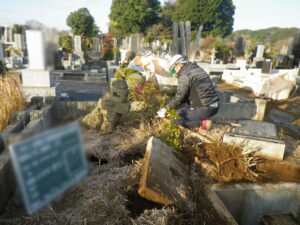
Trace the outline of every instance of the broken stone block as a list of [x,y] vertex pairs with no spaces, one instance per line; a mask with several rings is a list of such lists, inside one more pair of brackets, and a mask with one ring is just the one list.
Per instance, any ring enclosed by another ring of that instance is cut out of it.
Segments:
[[123,114],[129,112],[130,108],[131,107],[130,102],[121,103],[117,103],[108,98],[104,98],[101,105],[103,109],[118,113]]
[[138,193],[143,197],[151,201],[169,205],[175,204],[178,207],[182,209],[191,209],[195,206],[188,204],[192,204],[190,200],[191,195],[191,186],[189,178],[187,162],[183,155],[182,155],[171,148],[164,143],[152,136],[148,141],[142,171],[142,176],[140,181]]
[[244,121],[239,121],[240,127],[235,128],[235,132],[239,133],[243,133],[257,136],[266,137],[277,138],[277,132],[275,124],[270,123],[261,121],[243,120]]
[[128,89],[121,89],[113,88],[112,86],[110,93],[111,96],[110,97],[111,100],[117,103],[123,103],[128,101],[128,93],[129,93]]
[[125,80],[121,79],[113,78],[111,82],[111,86],[114,88],[119,89],[128,89],[128,86]]
[[254,155],[257,156],[270,159],[279,160],[283,160],[284,155],[285,151],[285,143],[282,141],[274,139],[270,139],[258,137],[248,135],[234,134],[230,134],[228,133],[223,136],[223,142],[225,143],[243,148],[247,148],[252,149],[256,151]]

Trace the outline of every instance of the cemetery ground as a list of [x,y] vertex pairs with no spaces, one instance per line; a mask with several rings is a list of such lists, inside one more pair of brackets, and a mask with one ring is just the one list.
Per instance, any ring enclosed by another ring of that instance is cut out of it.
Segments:
[[[266,120],[277,124],[277,136],[286,143],[285,160],[277,161],[254,157],[245,153],[242,148],[230,146],[222,143],[222,137],[225,133],[234,129],[236,125],[234,121],[219,123],[214,123],[211,130],[199,133],[196,129],[182,129],[180,137],[181,153],[188,161],[188,174],[191,184],[191,196],[187,196],[186,200],[195,205],[194,210],[176,205],[164,205],[147,200],[139,196],[138,191],[148,139],[152,136],[159,137],[159,132],[167,121],[163,119],[141,117],[144,113],[136,103],[132,104],[131,112],[123,116],[116,129],[109,131],[97,131],[88,129],[82,124],[81,128],[84,146],[89,162],[89,176],[52,203],[52,209],[46,208],[30,216],[23,209],[18,193],[11,197],[7,205],[0,214],[0,224],[7,224],[230,224],[215,208],[207,193],[207,186],[214,184],[237,184],[242,183],[255,184],[278,183],[285,182],[300,183],[300,155],[298,123],[292,124],[286,114],[299,118],[300,96],[284,101],[272,101],[268,103],[266,111]],[[220,90],[229,89],[240,95],[252,98],[251,92],[235,88],[221,82],[218,87]],[[202,138],[212,140],[212,143],[204,143]],[[272,110],[276,110],[278,117],[274,118]],[[75,87],[66,86],[66,90],[71,90]]]

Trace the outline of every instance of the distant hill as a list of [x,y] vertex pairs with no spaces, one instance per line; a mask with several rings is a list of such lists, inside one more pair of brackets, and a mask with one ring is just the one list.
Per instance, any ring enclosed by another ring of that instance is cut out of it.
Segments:
[[225,39],[230,39],[231,41],[235,41],[238,37],[242,36],[248,39],[250,39],[257,42],[262,42],[267,45],[268,41],[272,46],[276,45],[276,43],[286,41],[296,33],[300,31],[300,28],[294,28],[296,27],[291,28],[287,28],[271,27],[271,28],[256,30],[247,30],[249,29],[235,31],[229,36]]

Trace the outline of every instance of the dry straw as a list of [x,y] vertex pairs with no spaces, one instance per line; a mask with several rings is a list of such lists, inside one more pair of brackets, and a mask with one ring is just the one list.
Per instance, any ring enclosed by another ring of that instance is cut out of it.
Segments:
[[23,95],[21,87],[21,82],[19,76],[15,74],[7,74],[7,76],[0,77],[0,131],[2,131],[11,121],[11,117],[13,112],[20,110],[24,110],[27,106],[26,101]]

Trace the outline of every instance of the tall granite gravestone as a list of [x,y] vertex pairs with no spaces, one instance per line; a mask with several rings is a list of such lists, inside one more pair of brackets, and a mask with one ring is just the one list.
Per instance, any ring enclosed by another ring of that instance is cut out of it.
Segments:
[[13,26],[11,25],[9,28],[9,42],[14,42],[13,30]]
[[244,56],[247,61],[248,61],[250,56],[249,51],[251,43],[251,40],[247,40],[245,41],[244,50]]
[[261,44],[259,44],[256,49],[256,57],[254,59],[254,64],[255,64],[257,68],[262,68],[262,65],[264,60],[263,56],[264,54],[264,50],[265,46]]
[[181,41],[182,51],[182,55],[187,56],[187,49],[186,42],[185,31],[184,22],[180,22],[180,33]]
[[24,42],[22,39],[24,38],[22,36],[24,35],[18,34],[14,34],[15,43],[15,47],[16,49],[20,49],[22,51],[25,49]]
[[259,59],[263,58],[264,52],[264,47],[265,49],[264,45],[258,45],[257,47],[256,58],[260,58]]
[[100,41],[99,37],[95,37],[97,38],[94,38],[93,49],[95,52],[100,52]]
[[3,64],[4,62],[4,58],[3,45],[2,41],[0,41],[0,62],[1,60]]
[[179,23],[175,22],[173,24],[173,52],[174,50],[173,55],[174,55],[179,53],[178,38],[178,24]]
[[46,53],[45,51],[46,47],[45,41],[44,32],[39,30],[27,30],[26,33],[27,45],[28,53],[29,65],[28,69],[22,71],[22,82],[23,90],[27,100],[31,99],[31,97],[36,96],[59,96],[59,92],[58,83],[54,83],[54,78],[50,70],[47,70],[46,65]]
[[234,53],[233,53],[235,57],[240,57],[244,56],[244,41],[243,37],[239,37],[236,41],[235,46]]
[[186,21],[185,23],[186,39],[187,57],[188,55],[189,57],[190,51],[191,35],[191,25],[190,21]]
[[76,53],[80,53],[82,52],[81,43],[81,37],[79,35],[75,35],[74,38],[74,52]]
[[9,29],[6,25],[4,33],[4,42],[9,42]]
[[291,53],[294,57],[295,61],[295,66],[298,66],[299,65],[300,57],[300,32],[296,33],[298,34],[295,34],[293,43],[291,51]]

